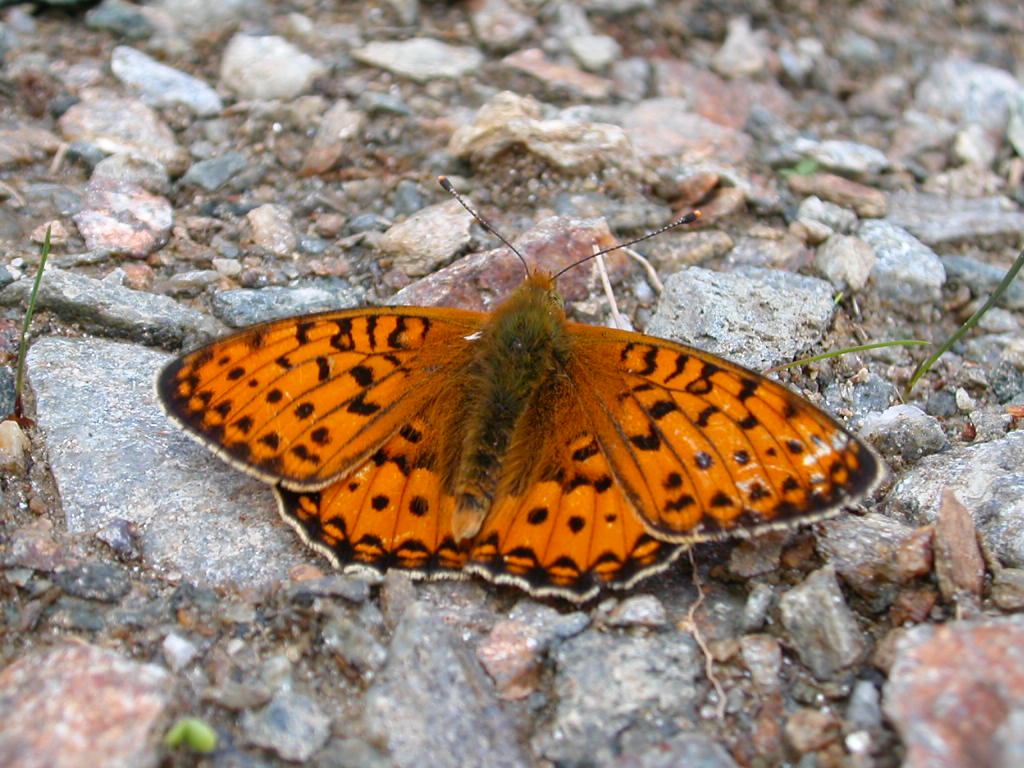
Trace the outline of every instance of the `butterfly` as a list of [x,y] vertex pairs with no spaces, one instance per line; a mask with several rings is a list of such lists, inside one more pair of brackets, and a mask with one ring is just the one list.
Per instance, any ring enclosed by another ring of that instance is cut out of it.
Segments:
[[281,516],[309,546],[346,571],[401,569],[416,579],[463,578],[470,573],[538,595],[584,602],[606,588],[622,590],[665,568],[696,542],[751,535],[825,518],[859,501],[873,489],[884,471],[877,455],[829,415],[773,380],[697,348],[632,332],[569,322],[552,275],[534,272],[492,313],[425,307],[373,307],[320,313],[257,324],[178,357],[158,374],[157,393],[171,420],[231,464],[274,485]]

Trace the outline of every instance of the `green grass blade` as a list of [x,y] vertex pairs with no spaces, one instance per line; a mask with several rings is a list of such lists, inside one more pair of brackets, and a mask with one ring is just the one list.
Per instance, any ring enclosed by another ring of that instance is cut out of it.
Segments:
[[812,363],[846,354],[893,346],[922,345],[929,345],[927,341],[908,339],[910,340],[893,340],[835,350],[772,367],[764,371],[765,375],[790,368]]
[[905,392],[908,396],[919,380],[928,372],[938,359],[950,349],[969,330],[974,327],[984,314],[988,312],[991,308],[1008,288],[1024,264],[1024,251],[1022,251],[987,301],[948,339],[941,346],[934,354],[917,366],[906,388]]
[[51,226],[47,226],[40,254],[40,261],[21,330],[18,352],[15,391],[15,416],[22,417],[22,397],[24,374],[28,341],[28,332],[34,313],[45,265],[51,249]]

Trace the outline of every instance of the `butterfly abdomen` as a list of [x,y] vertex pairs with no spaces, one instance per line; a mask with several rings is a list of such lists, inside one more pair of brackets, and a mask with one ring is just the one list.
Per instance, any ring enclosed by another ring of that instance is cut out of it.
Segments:
[[466,372],[465,400],[462,406],[463,438],[457,468],[453,474],[457,503],[454,528],[458,539],[470,538],[479,530],[500,482],[510,470],[532,466],[531,457],[509,455],[517,444],[515,437],[524,414],[534,409],[543,390],[565,370],[566,359],[571,353],[571,344],[560,300],[547,276],[533,276],[494,313],[482,332]]

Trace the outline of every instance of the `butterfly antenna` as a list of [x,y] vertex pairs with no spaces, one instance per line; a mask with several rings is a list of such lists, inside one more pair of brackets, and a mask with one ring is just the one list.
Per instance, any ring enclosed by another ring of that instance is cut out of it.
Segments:
[[593,253],[563,268],[552,276],[554,280],[569,270],[579,265],[595,258],[617,250],[627,248],[638,243],[654,237],[674,228],[697,221],[702,215],[701,210],[695,210],[672,222],[642,236]]
[[480,225],[488,232],[495,237],[516,255],[522,263],[528,276],[530,275],[530,269],[523,255],[516,248],[513,244],[492,227],[490,223],[471,207],[454,187],[446,176],[439,176],[437,180],[441,187],[450,194],[465,210],[469,212]]

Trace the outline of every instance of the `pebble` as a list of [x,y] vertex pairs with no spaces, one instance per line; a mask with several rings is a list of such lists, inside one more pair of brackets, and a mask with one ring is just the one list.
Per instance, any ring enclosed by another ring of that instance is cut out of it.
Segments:
[[387,650],[365,626],[344,616],[337,615],[327,620],[320,631],[320,638],[325,647],[331,650],[351,669],[368,681],[383,665],[387,657]]
[[829,171],[857,176],[873,176],[881,173],[889,167],[889,161],[885,153],[871,146],[848,140],[815,140],[800,136],[788,150],[801,156],[810,158]]
[[171,709],[173,682],[165,671],[154,665],[137,662],[80,640],[75,644],[59,643],[52,647],[19,656],[0,672],[0,761],[5,765],[81,766],[85,765],[138,766],[158,764],[160,730]]
[[944,450],[949,444],[942,427],[936,419],[923,411],[915,405],[905,404],[893,406],[880,413],[870,414],[864,419],[861,431],[862,436],[885,456],[898,457],[906,461],[916,461],[922,457]]
[[883,710],[899,732],[906,749],[902,764],[907,768],[924,768],[937,765],[1007,765],[996,760],[1001,753],[1024,750],[1024,732],[1013,728],[1012,712],[1020,712],[1024,699],[1024,626],[1019,617],[989,618],[973,621],[915,627],[906,632],[897,644],[895,660],[884,688]]
[[250,743],[268,750],[287,761],[306,762],[326,744],[330,733],[330,720],[313,698],[300,693],[280,689],[263,708],[256,712],[245,712],[240,721],[244,739]]
[[271,253],[281,256],[290,256],[296,249],[299,242],[291,224],[291,212],[283,206],[268,203],[257,207],[249,211],[245,217],[250,229],[250,237],[253,244]]
[[877,260],[874,249],[859,237],[832,233],[817,251],[815,257],[815,267],[839,290],[847,290],[858,292],[864,289],[876,264]]
[[387,230],[379,241],[379,249],[384,256],[391,259],[392,266],[413,277],[427,275],[451,260],[471,243],[471,227],[475,218],[455,200],[449,200],[422,209]]
[[217,190],[248,167],[249,163],[245,156],[237,152],[228,152],[217,157],[197,161],[191,165],[179,182],[183,185],[198,186],[210,193]]
[[889,206],[888,221],[910,232],[926,244],[936,246],[975,240],[979,238],[988,237],[1012,240],[1024,229],[1024,214],[1002,196],[974,198],[952,197],[909,191],[900,191],[889,194]]
[[624,130],[612,124],[571,121],[564,119],[542,119],[542,105],[531,97],[501,91],[477,112],[472,121],[456,130],[449,141],[448,150],[454,157],[468,160],[475,165],[484,165],[511,149],[536,155],[540,159],[570,174],[583,175],[609,169],[633,176],[640,173],[641,165]]
[[56,573],[53,577],[54,583],[70,596],[103,602],[115,602],[128,593],[131,587],[128,576],[123,569],[113,564],[97,562],[81,564]]
[[535,48],[525,48],[506,56],[502,61],[503,65],[510,70],[531,76],[556,94],[565,97],[599,100],[607,99],[610,94],[612,85],[610,80],[584,71],[576,67],[551,61],[542,50]]
[[936,114],[965,125],[973,123],[1000,134],[1005,130],[1009,118],[1011,101],[1018,96],[1021,86],[1011,74],[1003,69],[972,61],[959,55],[933,62],[925,75],[918,83],[914,93],[914,108]]
[[140,187],[153,195],[165,198],[171,193],[170,179],[165,167],[156,161],[133,154],[121,153],[105,157],[93,167],[90,181],[108,180],[112,182],[122,182]]
[[766,67],[769,54],[766,31],[762,30],[755,32],[751,27],[749,17],[739,16],[728,20],[726,38],[721,47],[711,57],[710,64],[719,73],[726,77],[733,78],[757,74]]
[[1024,568],[1024,471],[1024,432],[1013,431],[998,439],[975,445],[955,447],[947,451],[923,458],[899,478],[886,499],[886,511],[914,525],[926,525],[936,522],[941,494],[946,489],[952,490],[963,505],[970,510],[983,543],[1005,566]]
[[268,320],[329,310],[354,308],[363,302],[363,293],[346,284],[333,282],[322,285],[302,285],[293,287],[273,286],[257,289],[237,289],[219,292],[213,296],[211,303],[214,315],[228,327],[240,328]]
[[64,139],[69,142],[85,142],[108,154],[129,153],[158,162],[166,168],[169,174],[176,176],[184,172],[190,163],[187,151],[178,145],[174,134],[153,109],[136,100],[116,97],[98,96],[84,99],[71,106],[57,122]]
[[696,267],[668,277],[659,305],[646,330],[651,335],[676,340],[725,357],[757,370],[790,360],[811,347],[829,325],[834,309],[831,286],[825,281],[786,272],[753,268],[741,268],[729,273],[718,273]]
[[454,768],[471,765],[487,768],[526,768],[534,763],[517,737],[508,713],[500,707],[494,686],[465,642],[425,603],[413,603],[404,612],[395,630],[385,664],[367,693],[363,719],[369,739],[387,747],[394,764],[403,768],[422,765],[423,755],[430,755],[431,764],[437,768]]
[[175,672],[179,672],[192,662],[199,653],[199,649],[191,641],[180,635],[172,632],[166,635],[161,645],[162,654],[169,667]]
[[173,212],[170,202],[164,197],[152,194],[142,187],[131,182],[99,177],[86,184],[82,210],[72,218],[90,250],[102,250],[142,258],[160,249],[168,242],[173,221]]
[[710,119],[691,110],[690,103],[684,99],[668,97],[644,100],[633,106],[623,119],[623,125],[639,156],[648,161],[664,158],[683,164],[691,164],[711,158],[728,163],[739,164],[745,161],[753,148],[753,141],[746,133]]
[[642,731],[645,720],[694,719],[699,699],[696,682],[703,664],[693,640],[686,634],[674,631],[646,636],[586,632],[559,645],[553,654],[555,673],[554,698],[557,703],[554,713],[535,737],[535,746],[542,756],[558,764],[608,764],[634,731]]
[[780,618],[800,659],[819,680],[827,681],[840,676],[850,667],[863,659],[867,651],[863,636],[855,618],[846,603],[832,567],[827,566],[810,574],[803,582],[784,593],[779,602]]
[[862,221],[855,234],[875,250],[876,262],[872,271],[875,288],[879,295],[896,303],[913,306],[924,300],[938,301],[941,297],[941,290],[946,280],[945,270],[935,252],[905,229],[888,221],[878,220]]
[[637,595],[626,598],[617,604],[608,614],[604,621],[609,626],[619,627],[638,626],[655,628],[665,626],[668,620],[665,607],[661,600],[652,595]]
[[845,516],[822,523],[817,540],[818,550],[834,568],[836,572],[868,605],[872,612],[881,613],[896,600],[903,586],[916,578],[927,575],[931,570],[932,562],[930,556],[921,561],[907,556],[915,547],[914,528],[876,513],[869,513],[862,516]]
[[111,548],[120,559],[130,561],[136,561],[142,558],[142,548],[140,534],[137,526],[128,520],[121,518],[117,518],[112,520],[105,526],[97,531],[96,538]]
[[508,51],[517,47],[532,34],[536,27],[536,23],[532,17],[506,0],[482,0],[471,4],[467,8],[471,25],[476,36],[486,48],[498,51]]
[[85,13],[85,25],[92,29],[111,31],[122,37],[132,40],[141,40],[151,37],[156,31],[156,27],[139,7],[133,4],[119,0],[105,0]]
[[115,76],[130,90],[136,93],[142,102],[152,107],[163,108],[182,105],[198,116],[207,117],[220,113],[223,109],[223,103],[215,90],[204,82],[175,68],[159,63],[144,53],[128,46],[114,47],[111,56],[111,69]]
[[19,477],[25,474],[28,464],[28,455],[31,448],[31,443],[19,424],[12,420],[5,420],[0,423],[0,471],[10,477]]
[[354,108],[347,99],[339,99],[323,115],[312,142],[299,171],[300,176],[318,175],[327,172],[336,166],[341,159],[351,152],[353,144],[366,121],[366,114],[362,111]]
[[535,691],[539,684],[542,671],[542,663],[547,644],[542,641],[538,628],[521,621],[507,620],[497,622],[476,648],[476,656],[495,684],[500,698],[507,701],[523,699]]
[[1024,610],[1024,569],[1014,568],[1002,568],[993,575],[991,590],[991,596],[996,606],[1005,611],[1014,612]]
[[355,60],[422,83],[441,78],[459,78],[476,70],[482,64],[483,54],[475,48],[467,46],[455,46],[430,38],[412,38],[402,41],[375,41],[355,49],[351,53]]
[[565,42],[570,53],[583,69],[589,72],[601,72],[606,70],[621,56],[622,50],[620,45],[612,36],[589,34],[570,37]]
[[325,66],[282,37],[270,35],[266,36],[254,36],[238,33],[233,36],[223,51],[220,69],[221,84],[241,99],[254,100],[293,99],[309,91],[315,79],[327,73]]
[[802,754],[819,750],[836,741],[839,735],[841,725],[837,717],[832,712],[809,708],[800,708],[790,714],[784,727],[784,731],[788,742],[797,752]]

